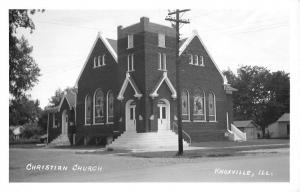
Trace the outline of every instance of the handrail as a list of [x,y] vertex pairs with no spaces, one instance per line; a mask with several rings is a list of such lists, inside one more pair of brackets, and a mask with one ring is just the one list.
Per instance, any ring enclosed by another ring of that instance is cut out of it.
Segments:
[[232,132],[233,132],[237,135],[243,140],[246,141],[246,133],[243,132],[239,129],[233,124],[231,124],[231,128]]
[[[183,134],[187,136],[189,140],[189,144],[191,145],[192,141],[190,135],[187,133],[182,129]],[[175,131],[174,127],[176,126],[177,127],[177,131],[178,130],[178,126],[176,122],[174,120],[173,122],[172,131],[176,132]],[[177,132],[178,135],[178,131]]]

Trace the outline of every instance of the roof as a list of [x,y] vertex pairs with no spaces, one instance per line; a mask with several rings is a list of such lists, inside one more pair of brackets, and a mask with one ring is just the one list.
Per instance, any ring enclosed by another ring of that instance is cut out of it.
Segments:
[[57,106],[52,107],[48,107],[44,110],[50,113],[56,112],[60,111],[60,109],[63,103],[63,102],[65,98],[70,108],[75,107],[76,103],[76,97],[75,93],[71,92],[73,91],[69,91],[65,93],[61,100],[59,105]]
[[179,47],[181,47],[187,39],[187,38],[180,40],[179,45]]
[[117,40],[106,38],[108,42],[116,53],[117,53]]
[[117,99],[119,100],[123,100],[124,98],[124,93],[128,85],[128,83],[131,85],[134,90],[135,94],[134,96],[138,98],[141,98],[142,97],[142,93],[141,92],[137,86],[135,82],[128,72],[127,71],[126,76],[123,83],[118,95]]
[[226,84],[227,84],[227,80],[219,68],[216,64],[211,55],[208,51],[208,50],[204,44],[197,31],[195,29],[193,32],[193,35],[186,39],[183,39],[180,47],[179,50],[179,55],[181,55],[192,41],[195,37],[197,37],[201,43],[204,49],[212,61],[212,62],[215,66],[220,74],[223,80],[223,83]]
[[281,122],[289,122],[290,120],[290,114],[289,113],[285,113],[276,121]]
[[115,42],[116,40],[104,38],[102,34],[99,32],[97,35],[97,36],[90,51],[80,72],[75,84],[75,88],[76,88],[78,87],[78,83],[81,76],[86,66],[93,51],[97,43],[98,39],[100,39],[111,54],[113,58],[114,58],[116,62],[118,62],[117,51],[116,53],[117,47],[117,43]]
[[252,128],[250,127],[256,128],[256,124],[252,121],[254,120],[245,120],[243,121],[234,121],[233,123],[236,127],[241,128],[247,128],[245,127]]
[[177,93],[174,87],[169,79],[167,75],[167,71],[166,73],[165,71],[155,86],[153,90],[150,94],[150,97],[155,98],[153,97],[158,97],[158,93],[157,93],[160,87],[164,81],[165,81],[170,90],[172,94],[172,96],[170,96],[174,99],[177,98]]

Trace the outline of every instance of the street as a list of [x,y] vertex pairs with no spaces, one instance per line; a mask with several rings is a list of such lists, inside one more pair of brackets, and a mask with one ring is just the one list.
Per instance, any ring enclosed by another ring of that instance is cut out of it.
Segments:
[[276,182],[289,182],[289,149],[285,148],[248,151],[245,155],[222,157],[181,158],[149,158],[135,157],[125,154],[109,153],[111,154],[99,153],[91,154],[78,152],[78,150],[71,149],[19,148],[10,148],[10,157],[9,182],[265,182],[269,181]]

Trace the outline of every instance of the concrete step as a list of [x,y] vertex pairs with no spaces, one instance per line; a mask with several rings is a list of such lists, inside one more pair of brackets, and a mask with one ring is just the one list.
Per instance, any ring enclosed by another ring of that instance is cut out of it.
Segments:
[[62,146],[70,146],[71,144],[67,135],[59,135],[58,137],[54,139],[51,143],[48,144],[49,147]]
[[[172,149],[176,150],[178,147],[178,138],[177,134],[176,134],[170,130],[163,130],[165,131],[154,132],[138,133],[130,131],[124,133],[114,140],[111,144],[107,145],[107,148],[118,149],[124,149],[131,150],[136,149],[145,150],[149,150],[151,149],[152,151],[156,149],[160,150],[163,149]],[[183,145],[186,149],[190,145],[185,141],[183,141]]]

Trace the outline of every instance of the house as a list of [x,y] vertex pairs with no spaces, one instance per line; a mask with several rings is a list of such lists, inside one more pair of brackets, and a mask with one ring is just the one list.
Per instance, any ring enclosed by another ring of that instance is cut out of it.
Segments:
[[290,134],[290,117],[289,113],[284,113],[277,121],[269,125],[268,126],[266,130],[267,134],[270,138],[289,138]]
[[246,140],[250,140],[260,138],[262,138],[262,132],[261,127],[254,122],[255,121],[249,120],[245,120],[243,121],[234,121],[233,124],[239,129],[243,132],[246,133]]
[[[126,27],[118,26],[117,40],[105,38],[100,32],[97,36],[91,50],[75,84],[76,91],[75,95],[76,101],[73,107],[65,98],[59,109],[55,109],[53,120],[49,117],[50,121],[60,128],[60,122],[55,122],[56,117],[64,120],[62,111],[67,109],[67,113],[75,114],[75,119],[68,119],[76,124],[67,131],[69,140],[75,145],[83,145],[104,143],[116,147],[124,146],[131,147],[142,146],[141,142],[148,146],[156,144],[160,147],[168,145],[177,145],[177,116],[177,98],[179,93],[182,98],[182,115],[185,144],[193,142],[221,140],[227,139],[224,135],[232,121],[232,93],[237,90],[230,86],[211,56],[196,31],[188,38],[181,40],[180,45],[180,79],[181,93],[176,91],[175,47],[176,43],[176,32],[174,28],[150,22],[148,18],[142,17],[138,23]],[[62,132],[56,132],[54,136],[50,136],[50,141]],[[55,129],[50,122],[49,129]],[[49,135],[55,132],[52,130]]]
[[10,138],[13,140],[19,140],[21,136],[24,131],[24,127],[22,126],[11,126],[9,127],[10,133]]

